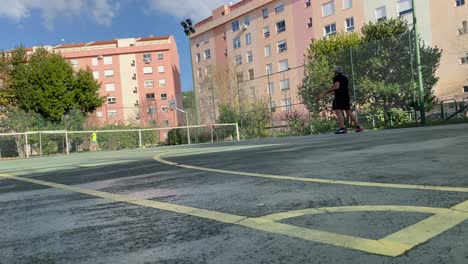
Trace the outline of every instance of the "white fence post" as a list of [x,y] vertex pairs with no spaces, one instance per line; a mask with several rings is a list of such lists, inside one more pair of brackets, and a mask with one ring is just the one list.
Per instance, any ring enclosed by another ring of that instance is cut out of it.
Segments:
[[139,147],[141,150],[142,146],[142,133],[141,129],[138,130],[139,134]]
[[213,128],[213,124],[210,125],[211,139],[211,143],[214,143]]
[[42,134],[43,133],[39,132],[39,152],[41,157],[43,155],[42,150]]
[[28,143],[28,135],[27,133],[23,134],[25,135],[25,148],[26,158],[29,158]]
[[239,127],[238,123],[235,123],[236,125],[237,141],[240,141],[240,136]]
[[71,154],[69,152],[69,148],[68,135],[68,131],[65,131],[65,141],[66,153],[67,155]]

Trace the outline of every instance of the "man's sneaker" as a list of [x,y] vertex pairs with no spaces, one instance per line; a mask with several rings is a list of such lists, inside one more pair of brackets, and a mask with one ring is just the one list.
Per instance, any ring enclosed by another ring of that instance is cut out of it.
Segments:
[[333,134],[346,134],[347,132],[345,128],[342,128],[340,129]]
[[361,126],[357,126],[355,132],[358,133],[363,131],[364,130]]

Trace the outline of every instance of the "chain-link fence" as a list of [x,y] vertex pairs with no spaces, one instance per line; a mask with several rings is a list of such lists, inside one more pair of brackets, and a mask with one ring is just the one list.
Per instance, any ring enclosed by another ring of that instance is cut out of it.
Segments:
[[35,156],[65,154],[88,151],[112,151],[152,147],[164,145],[175,145],[193,143],[211,143],[229,141],[240,141],[239,132],[237,124],[212,124],[207,125],[164,128],[132,129],[120,130],[71,131],[58,130],[56,131],[43,131],[19,133],[8,133],[0,134],[0,159],[11,158],[25,158]]

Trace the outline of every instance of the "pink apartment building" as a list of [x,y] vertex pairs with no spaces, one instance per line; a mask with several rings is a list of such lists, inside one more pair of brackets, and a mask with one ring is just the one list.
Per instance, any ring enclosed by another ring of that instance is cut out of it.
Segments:
[[[264,98],[279,111],[301,108],[296,86],[302,83],[305,57],[310,41],[315,38],[319,39],[338,32],[360,31],[366,22],[401,16],[412,22],[412,0],[244,0],[232,5],[225,5],[212,11],[212,15],[195,25],[196,33],[191,36],[192,60],[200,119],[202,123],[214,122],[219,114],[217,107],[220,102],[232,100],[241,102],[253,97]],[[468,57],[466,20],[468,11],[464,0],[416,0],[419,20],[419,32],[424,42],[429,45],[442,47],[445,51],[442,58],[441,66],[437,73],[440,77],[439,84],[434,88],[436,95],[454,97],[468,95],[467,73]],[[456,44],[457,50],[451,47]]]
[[134,125],[144,127],[174,127],[183,121],[175,111],[170,111],[168,101],[176,98],[180,108],[182,103],[179,60],[175,38],[170,36],[162,37],[133,38],[74,44],[65,44],[57,46],[47,46],[46,48],[52,51],[59,52],[68,60],[75,69],[91,68],[94,78],[102,85],[99,94],[107,100],[103,106],[90,115],[89,123],[94,126],[103,126],[109,124],[117,124]]

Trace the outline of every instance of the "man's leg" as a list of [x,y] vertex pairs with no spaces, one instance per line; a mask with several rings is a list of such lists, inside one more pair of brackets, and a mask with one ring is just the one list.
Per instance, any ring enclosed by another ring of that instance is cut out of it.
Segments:
[[356,127],[360,127],[359,121],[357,119],[354,114],[351,110],[346,110],[346,115],[349,117]]
[[335,111],[337,118],[339,126],[339,129],[345,128],[344,121],[344,117],[343,110],[336,109]]

